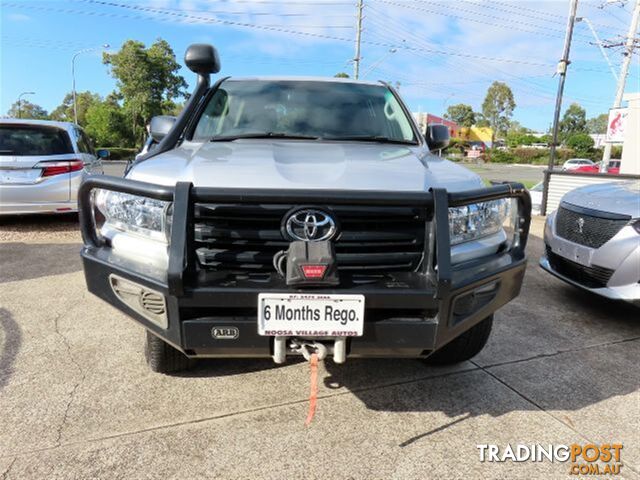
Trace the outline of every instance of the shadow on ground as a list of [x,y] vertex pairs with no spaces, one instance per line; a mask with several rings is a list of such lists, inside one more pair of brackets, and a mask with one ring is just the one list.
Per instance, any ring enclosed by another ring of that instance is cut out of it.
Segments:
[[0,307],[0,331],[2,340],[0,354],[0,390],[7,385],[13,373],[13,367],[19,350],[22,344],[22,333],[19,325],[14,320],[9,311]]
[[31,234],[35,234],[42,233],[52,235],[60,232],[79,231],[78,213],[64,213],[62,214],[46,214],[22,215],[0,216],[0,231],[7,232],[13,232]]
[[44,243],[40,244],[19,243],[0,243],[0,283],[33,279],[75,272],[82,270],[80,255],[81,246],[76,243],[62,243],[56,244]]

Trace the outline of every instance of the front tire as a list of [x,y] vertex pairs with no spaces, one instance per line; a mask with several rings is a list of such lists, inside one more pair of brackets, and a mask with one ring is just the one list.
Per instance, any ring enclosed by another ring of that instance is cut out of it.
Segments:
[[150,369],[155,372],[168,374],[187,370],[195,364],[195,360],[189,358],[181,352],[147,330],[146,332],[145,351],[145,358]]
[[425,360],[428,364],[435,365],[447,365],[459,363],[470,359],[479,353],[485,346],[491,333],[493,320],[493,314],[483,320],[430,356]]

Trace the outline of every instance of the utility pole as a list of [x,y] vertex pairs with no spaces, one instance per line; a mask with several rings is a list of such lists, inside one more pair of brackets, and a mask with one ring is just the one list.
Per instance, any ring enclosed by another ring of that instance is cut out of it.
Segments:
[[360,60],[361,42],[363,11],[363,0],[358,0],[357,9],[356,41],[355,46],[354,69],[354,78],[357,79],[359,78],[359,74]]
[[[558,134],[559,120],[562,104],[562,100],[567,69],[570,62],[569,57],[573,31],[576,19],[578,0],[571,0],[567,27],[564,44],[563,55],[557,66],[557,72],[559,75],[559,81],[554,114],[552,140],[550,151],[550,156],[547,170],[552,171],[555,163],[556,155],[556,149],[558,141]],[[546,216],[546,211],[549,183],[549,174],[545,174],[544,182],[543,195],[541,206],[541,214]]]
[[[624,58],[621,68],[614,103],[612,108],[618,108],[621,106],[627,77],[629,68],[633,55],[635,44],[635,37],[637,33],[640,16],[640,0],[636,0],[631,22],[625,45]],[[600,171],[606,171],[611,157],[612,144],[608,141],[605,145],[601,167]]]

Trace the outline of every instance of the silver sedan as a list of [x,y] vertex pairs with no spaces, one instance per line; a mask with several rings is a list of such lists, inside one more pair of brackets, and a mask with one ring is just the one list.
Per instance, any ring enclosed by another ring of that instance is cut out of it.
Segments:
[[640,181],[629,181],[586,186],[578,188],[564,195],[558,210],[548,216],[544,230],[545,252],[540,261],[541,267],[566,282],[610,299],[627,301],[640,306]]

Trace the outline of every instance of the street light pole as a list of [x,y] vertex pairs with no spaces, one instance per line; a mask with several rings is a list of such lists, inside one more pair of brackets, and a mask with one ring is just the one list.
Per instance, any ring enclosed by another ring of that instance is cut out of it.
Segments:
[[596,44],[601,52],[607,63],[615,80],[618,81],[618,77],[616,72],[610,59],[604,48],[603,44],[598,35],[593,25],[588,18],[584,17],[577,17],[575,22],[583,22],[587,24],[593,35],[596,41]]
[[27,95],[33,95],[36,93],[34,92],[22,92],[18,97],[18,118],[21,118],[21,100],[22,96]]
[[361,77],[362,79],[366,78],[366,76],[374,70],[385,60],[391,55],[398,51],[397,50],[396,48],[391,48],[388,52],[375,62],[363,73]]
[[77,126],[78,122],[77,110],[76,97],[76,92],[75,69],[75,61],[77,57],[81,54],[91,52],[96,50],[109,48],[110,46],[109,44],[105,44],[100,47],[96,47],[88,48],[81,50],[75,53],[72,58],[72,92],[73,102],[74,118],[74,122]]
[[[548,170],[552,171],[555,163],[556,155],[556,148],[558,140],[558,136],[559,118],[562,105],[562,100],[567,69],[570,62],[569,58],[571,43],[577,12],[578,0],[571,0],[570,9],[562,57],[557,66],[557,73],[560,75],[554,113],[552,140],[548,165]],[[547,202],[549,182],[549,174],[547,173],[544,178],[543,198],[541,204],[541,214],[545,216]]]

